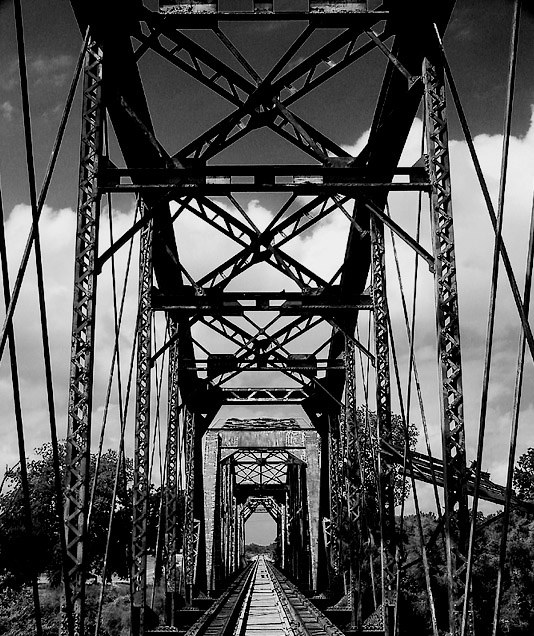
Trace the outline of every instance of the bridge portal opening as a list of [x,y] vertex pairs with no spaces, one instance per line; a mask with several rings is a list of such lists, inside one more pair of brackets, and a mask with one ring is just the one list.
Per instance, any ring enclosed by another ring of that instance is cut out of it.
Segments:
[[245,524],[245,545],[255,544],[261,546],[268,546],[275,543],[277,536],[277,525],[274,519],[267,512],[257,511],[251,515]]

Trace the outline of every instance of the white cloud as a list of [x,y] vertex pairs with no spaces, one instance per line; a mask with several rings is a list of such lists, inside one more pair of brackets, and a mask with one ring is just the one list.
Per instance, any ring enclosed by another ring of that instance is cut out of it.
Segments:
[[16,58],[12,58],[9,62],[6,61],[3,66],[2,70],[0,73],[0,88],[4,91],[10,91],[14,89],[19,83],[18,67],[18,62]]
[[0,112],[5,120],[10,121],[13,119],[13,115],[15,110],[15,107],[8,101],[4,101],[4,102],[0,104]]
[[[53,55],[41,53],[36,55],[29,55],[27,63],[27,71],[30,84],[43,86],[44,85],[57,88],[63,86],[71,74],[74,66],[74,59],[71,55],[65,54],[57,54]],[[11,92],[20,85],[19,68],[17,57],[13,57],[10,61],[6,61],[0,74],[0,88],[6,92]]]
[[72,70],[74,61],[71,55],[61,54],[49,56],[41,54],[30,60],[30,72],[33,76],[36,84],[45,84],[60,87],[64,85],[68,78]]
[[[494,237],[486,207],[476,178],[465,142],[451,141],[451,153],[453,202],[462,345],[466,433],[468,459],[475,458],[479,421],[483,366]],[[493,359],[486,428],[484,467],[497,482],[504,479],[516,366],[519,320],[501,262]],[[534,163],[534,119],[526,134],[511,140],[507,193],[505,204],[503,234],[519,284],[522,289],[528,239],[533,190],[532,167]],[[434,294],[433,281],[425,266],[421,265],[418,294],[417,341],[426,347],[430,342],[435,352]],[[497,201],[502,145],[502,135],[479,135],[475,142],[494,205]],[[427,408],[431,414],[431,434],[436,455],[439,448],[437,375],[434,355],[422,360],[418,351],[419,370],[427,388],[425,392]],[[528,353],[517,456],[523,453],[532,442],[527,427],[531,418],[532,405],[532,359]],[[395,292],[396,276],[390,260],[389,274],[390,304],[399,342],[404,329],[399,305],[394,302],[400,293]],[[408,249],[397,239],[404,278],[410,304],[413,296],[413,267]],[[415,205],[408,206],[402,195],[392,211],[399,223],[411,215],[410,225],[414,229]],[[410,136],[404,153],[408,165],[419,156],[420,130]],[[424,246],[431,251],[428,221],[428,207],[424,206]],[[406,344],[402,347],[404,368],[407,368]],[[430,506],[430,496],[424,501]]]
[[[71,208],[55,211],[45,206],[40,224],[51,353],[54,376],[55,403],[60,437],[65,438],[67,405],[72,311],[75,216]],[[36,281],[35,264],[31,258],[16,311],[14,320],[23,403],[23,411],[28,450],[37,447],[49,439],[49,430],[43,367],[43,360]],[[99,280],[96,333],[98,338],[95,360],[95,395],[94,440],[100,427],[98,412],[103,402],[113,343],[113,313],[111,297],[111,283],[108,264]],[[0,429],[6,442],[0,450],[0,465],[12,464],[17,460],[16,441],[13,417],[9,360],[6,354],[0,367],[0,398],[7,407],[0,414]],[[11,281],[13,283],[30,226],[31,212],[28,205],[17,205],[6,220],[6,240],[8,245]],[[130,292],[130,301],[126,304],[125,335],[122,339],[124,375],[129,361],[128,347],[131,343],[132,325],[135,313],[133,296]],[[131,224],[132,215],[115,214],[115,231],[118,236]],[[120,291],[126,255],[124,250],[118,257],[117,267]],[[101,243],[104,250],[107,240],[104,218]],[[111,419],[117,419],[115,414],[117,399],[113,397]],[[133,273],[130,291],[136,288],[136,277]],[[110,430],[109,441],[117,433]],[[1,311],[2,323],[5,312]]]
[[41,75],[55,73],[60,69],[69,68],[72,64],[72,58],[70,55],[62,54],[51,56],[47,56],[40,54],[31,60],[30,67],[37,73]]
[[[451,146],[453,196],[464,363],[465,412],[469,459],[474,458],[478,419],[493,240],[492,231],[464,142],[452,141]],[[75,218],[71,209],[55,211],[45,208],[41,222],[52,352],[55,375],[56,403],[62,436],[65,430],[69,358]],[[494,472],[495,480],[504,478],[504,452],[507,447],[519,322],[502,272],[500,283],[494,361],[487,424],[487,449],[485,468]],[[29,447],[35,447],[48,438],[34,269],[31,264],[15,318],[24,400],[24,412]],[[516,272],[523,272],[532,196],[531,168],[534,163],[534,124],[525,136],[512,138],[508,193],[505,212],[504,235]],[[433,278],[423,263],[419,272],[417,330],[417,355],[434,454],[440,455]],[[349,222],[341,212],[335,210],[325,219],[283,247],[294,258],[328,280],[343,259]],[[240,248],[189,212],[182,213],[174,227],[183,264],[196,280],[236,252]],[[99,280],[94,431],[98,434],[113,342],[113,318],[109,262]],[[16,461],[16,444],[11,406],[9,370],[6,357],[0,369],[0,398],[7,406],[0,416],[0,466]],[[265,263],[250,268],[236,279],[232,289],[294,289],[291,282]],[[406,376],[407,346],[389,237],[387,263],[391,310],[401,370]],[[29,206],[19,205],[8,216],[6,227],[13,278],[27,234],[30,218]],[[494,201],[497,194],[502,136],[481,135],[475,139]],[[395,220],[414,236],[417,210],[417,195],[403,193],[390,196],[391,214]],[[121,336],[123,381],[126,382],[136,303],[136,254],[126,310],[126,326]],[[529,357],[518,453],[526,451],[529,441],[526,429],[534,408],[532,393],[532,362]],[[408,304],[413,297],[413,251],[396,238]],[[271,206],[258,198],[244,204],[245,213],[261,231],[272,219]],[[402,163],[411,166],[420,156],[421,123],[417,121],[405,147]],[[118,435],[116,397],[114,397],[105,444],[115,445]],[[307,334],[293,350],[312,351],[329,331],[326,327],[319,335]],[[431,251],[428,204],[424,201],[421,243]],[[195,335],[207,337],[214,351],[226,351],[223,339],[207,334],[207,329],[195,328]],[[116,237],[132,224],[132,214],[114,214]],[[126,248],[118,254],[119,281],[125,272]],[[356,153],[365,145],[365,135],[350,148]],[[101,249],[105,249],[107,223],[103,220]],[[417,408],[412,398],[412,420],[418,422]],[[236,216],[236,211],[225,205],[225,210]],[[431,498],[424,498],[424,505],[431,506]]]

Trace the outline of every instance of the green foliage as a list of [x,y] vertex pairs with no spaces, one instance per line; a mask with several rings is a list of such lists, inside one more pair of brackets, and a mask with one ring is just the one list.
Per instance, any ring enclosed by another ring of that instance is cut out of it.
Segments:
[[[378,469],[377,465],[378,449],[378,422],[376,413],[367,409],[363,406],[359,406],[356,411],[359,449],[362,460],[363,477],[366,495],[370,506],[372,501],[377,505],[378,498],[377,489],[377,475]],[[413,424],[405,425],[401,416],[391,413],[391,433],[388,444],[396,449],[402,456],[407,439],[411,450],[415,449],[418,433],[417,427]],[[399,505],[403,498],[407,497],[410,491],[409,480],[403,478],[403,467],[399,464],[395,464],[392,469],[393,473],[395,504]]]
[[[518,636],[534,633],[534,573],[532,567],[534,560],[534,518],[522,512],[517,511],[512,514],[509,534],[507,559],[503,580],[503,594],[501,608],[501,635]],[[478,533],[475,548],[472,585],[474,618],[477,636],[489,636],[492,632],[492,627],[502,522],[500,515],[485,517],[480,512],[477,523],[481,529]],[[412,564],[403,574],[400,613],[401,634],[431,634],[430,613],[425,581],[416,516],[407,516],[404,521],[403,541],[406,563]],[[444,631],[447,624],[447,596],[446,573],[442,535],[438,531],[437,538],[427,551],[438,625]],[[433,514],[423,514],[421,518],[426,545],[434,534],[439,523]]]
[[[405,563],[410,565],[403,574],[401,585],[401,595],[402,599],[399,605],[399,621],[401,634],[431,634],[432,630],[428,597],[426,593],[426,587],[417,519],[413,514],[404,518],[402,534],[401,538]],[[444,547],[442,535],[434,536],[439,522],[433,513],[422,513],[421,518],[421,523],[425,545],[429,546],[427,551],[438,625],[445,627],[448,619],[447,612],[447,604],[446,571],[444,557]]]
[[[56,584],[60,581],[61,558],[58,535],[63,526],[56,513],[55,487],[52,449],[49,443],[36,450],[37,459],[28,462],[28,474],[30,490],[32,515],[32,529],[29,536],[25,529],[23,497],[22,493],[20,469],[11,471],[5,494],[0,494],[0,570],[6,573],[6,584],[16,588],[26,583],[33,577],[47,572],[51,581]],[[108,450],[101,458],[90,523],[87,546],[87,562],[90,570],[100,570],[103,562],[116,468],[118,459],[116,451]],[[123,576],[127,574],[127,563],[126,552],[131,536],[131,495],[128,487],[131,482],[133,470],[131,460],[126,460],[124,471],[127,487],[118,488],[110,548],[109,571]],[[92,481],[96,466],[96,456],[91,456],[90,477]],[[66,450],[62,446],[60,457],[63,471]]]
[[[500,634],[508,636],[521,636],[534,633],[534,515],[516,508],[511,515],[507,546],[507,555],[503,576],[503,590],[500,619]],[[477,636],[490,636],[492,629],[502,527],[502,515],[485,516],[479,512],[477,524],[480,529],[476,536],[472,582],[475,629]],[[430,614],[425,581],[417,523],[415,516],[409,516],[404,519],[403,540],[405,563],[412,564],[403,574],[402,589],[403,598],[400,604],[400,616],[401,634],[431,634]],[[434,515],[423,514],[421,518],[426,546],[431,536],[437,536],[427,551],[439,629],[445,630],[447,622],[447,592],[443,540],[441,533],[435,533],[438,523]],[[514,474],[514,485],[518,496],[525,500],[534,501],[534,449],[531,448],[519,458]]]
[[33,615],[34,611],[31,591],[27,588],[22,590],[16,591],[8,587],[4,587],[0,592],[0,635],[9,634],[9,636],[25,636],[28,632],[28,617]]
[[514,486],[517,496],[522,499],[529,501],[534,501],[534,448],[529,448],[519,459],[516,467],[514,471]]
[[[106,636],[130,636],[130,611],[131,611],[129,594],[122,594],[117,590],[113,588],[108,591],[102,611],[100,633]],[[95,610],[89,614],[93,618],[96,611],[96,603]]]
[[248,560],[259,555],[265,555],[270,558],[274,560],[276,554],[277,546],[276,541],[268,545],[260,545],[253,543],[249,544],[245,546],[245,552],[244,557]]
[[[501,607],[501,623],[502,633],[517,635],[534,633],[534,575],[532,568],[534,561],[534,517],[520,511],[514,511],[511,516],[506,563],[503,578],[503,595]],[[477,542],[477,551],[473,579],[473,590],[476,601],[475,606],[476,616],[481,627],[481,634],[491,633],[491,628],[502,526],[501,519],[495,516],[495,521],[483,529]]]
[[[0,636],[26,636],[35,632],[35,617],[32,593],[29,587],[23,586],[17,591],[5,586],[1,587],[2,582],[0,579]],[[102,611],[100,632],[101,636],[130,636],[130,603],[129,592],[111,586],[106,592]],[[43,636],[57,636],[59,627],[59,611],[61,594],[59,590],[45,585],[39,589],[42,618]],[[86,634],[94,634],[97,608],[100,590],[99,586],[92,586],[87,589],[87,603]]]

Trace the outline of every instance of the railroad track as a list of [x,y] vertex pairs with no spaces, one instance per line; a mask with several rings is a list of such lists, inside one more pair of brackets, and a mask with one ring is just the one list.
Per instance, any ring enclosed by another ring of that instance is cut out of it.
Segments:
[[186,632],[186,636],[342,636],[342,632],[329,621],[299,590],[268,561],[263,556],[259,558],[247,567],[228,589],[200,619]]

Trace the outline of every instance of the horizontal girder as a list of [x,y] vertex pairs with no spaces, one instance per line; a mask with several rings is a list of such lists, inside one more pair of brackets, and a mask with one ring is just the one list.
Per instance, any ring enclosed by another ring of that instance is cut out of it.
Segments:
[[302,388],[278,388],[266,387],[260,388],[256,387],[252,388],[246,388],[238,387],[234,388],[226,387],[222,387],[222,404],[259,404],[263,403],[274,404],[301,404],[308,396],[307,392]]
[[384,182],[380,175],[355,167],[330,167],[301,165],[297,166],[207,166],[191,168],[148,169],[104,168],[100,170],[98,183],[101,192],[145,192],[165,190],[176,196],[220,196],[235,192],[276,192],[293,191],[300,195],[326,193],[350,194],[356,192],[367,195],[375,191],[414,191],[429,190],[430,185],[426,171],[419,167],[397,169],[394,174],[395,180]]
[[372,310],[372,301],[369,295],[363,294],[357,303],[343,304],[333,301],[332,294],[289,292],[212,292],[208,289],[195,290],[191,287],[185,287],[182,294],[171,295],[161,294],[155,289],[152,296],[152,305],[154,310],[175,311],[179,315],[191,315],[195,314],[210,315],[242,315],[246,312],[254,312],[261,311],[278,312],[284,315],[334,314],[338,312],[351,312],[365,310]]

